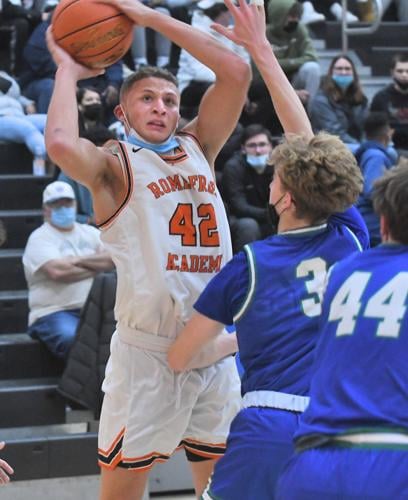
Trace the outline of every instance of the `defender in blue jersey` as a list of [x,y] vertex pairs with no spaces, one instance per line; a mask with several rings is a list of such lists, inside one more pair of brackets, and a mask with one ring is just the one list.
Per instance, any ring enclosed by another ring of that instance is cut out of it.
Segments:
[[249,245],[222,269],[207,286],[195,305],[196,313],[168,352],[169,365],[176,370],[182,370],[207,342],[218,334],[223,325],[235,323],[241,361],[244,368],[242,387],[244,409],[237,415],[232,424],[225,454],[217,464],[210,484],[202,497],[226,500],[268,500],[273,498],[278,474],[293,450],[292,440],[301,413],[307,406],[313,354],[317,336],[321,297],[327,272],[331,265],[368,245],[368,235],[363,220],[355,208],[347,208],[355,201],[362,186],[361,174],[353,156],[339,139],[325,134],[313,135],[304,109],[278,64],[264,35],[265,31],[263,7],[249,6],[242,0],[237,8],[228,0],[227,4],[234,18],[234,30],[220,30],[235,41],[245,46],[258,66],[269,89],[276,110],[286,133],[293,132],[304,135],[287,136],[285,141],[274,150],[271,160],[276,170],[270,188],[270,202],[279,218],[277,235]]
[[283,500],[371,499],[396,500],[408,499],[408,313],[408,170],[407,165],[394,168],[376,183],[373,196],[374,208],[380,217],[382,245],[361,254],[355,254],[335,265],[330,275],[323,303],[320,340],[317,348],[311,392],[311,404],[302,416],[296,436],[297,453],[289,462],[279,482],[278,497]]

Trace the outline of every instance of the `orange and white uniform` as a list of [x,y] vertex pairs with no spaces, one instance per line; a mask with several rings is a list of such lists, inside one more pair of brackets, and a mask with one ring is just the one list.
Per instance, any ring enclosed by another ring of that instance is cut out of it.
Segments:
[[118,465],[131,469],[149,468],[157,461],[163,461],[180,445],[197,455],[211,458],[222,455],[231,422],[240,406],[240,383],[233,358],[228,357],[211,366],[177,374],[167,367],[166,352],[192,313],[194,302],[209,281],[232,256],[229,229],[223,203],[216,187],[214,177],[200,146],[190,134],[177,135],[180,146],[170,155],[161,155],[129,143],[113,142],[108,145],[110,151],[119,157],[128,185],[128,192],[116,214],[101,224],[102,239],[117,268],[118,282],[115,310],[117,329],[112,339],[110,357],[103,386],[105,394],[100,423],[99,442],[99,464],[112,468]]

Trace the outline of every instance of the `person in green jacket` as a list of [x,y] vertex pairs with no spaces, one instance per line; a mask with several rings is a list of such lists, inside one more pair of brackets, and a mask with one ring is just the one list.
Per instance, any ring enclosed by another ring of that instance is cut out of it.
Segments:
[[268,23],[266,32],[267,37],[273,48],[275,56],[286,75],[291,82],[297,93],[304,105],[308,107],[319,87],[321,74],[316,53],[314,49],[306,26],[299,21],[302,16],[303,7],[301,3],[295,0],[270,0],[268,6]]

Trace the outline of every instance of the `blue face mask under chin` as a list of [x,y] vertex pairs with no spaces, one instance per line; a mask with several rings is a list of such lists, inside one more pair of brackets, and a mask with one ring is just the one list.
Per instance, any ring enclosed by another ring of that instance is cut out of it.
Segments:
[[51,214],[50,219],[52,224],[60,228],[69,228],[74,224],[76,216],[76,210],[75,206],[71,207],[63,207],[65,206],[57,208],[51,209]]
[[127,136],[127,141],[132,144],[155,152],[161,154],[168,152],[178,147],[179,147],[179,142],[175,137],[173,132],[167,140],[161,143],[151,143],[146,141],[137,133],[135,129],[130,126],[129,122],[125,113],[122,108],[123,113],[124,117],[124,122],[128,126],[129,132]]
[[246,160],[249,165],[256,170],[261,171],[262,171],[266,168],[266,164],[268,160],[269,156],[269,154],[259,155],[254,155],[246,154]]
[[332,75],[332,78],[335,83],[342,89],[347,89],[352,83],[354,79],[355,78],[351,75]]
[[179,146],[178,140],[172,134],[166,141],[157,144],[144,141],[136,131],[132,127],[127,137],[127,141],[139,147],[143,148],[148,149],[157,153],[162,154],[174,149]]

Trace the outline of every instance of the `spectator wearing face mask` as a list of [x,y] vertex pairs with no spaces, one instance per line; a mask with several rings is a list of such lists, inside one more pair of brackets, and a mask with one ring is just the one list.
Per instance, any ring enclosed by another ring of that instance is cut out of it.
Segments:
[[46,187],[43,194],[43,209],[44,223],[30,235],[23,256],[23,264],[29,292],[29,326],[28,333],[34,338],[40,339],[57,358],[65,359],[73,342],[79,320],[80,310],[84,303],[91,287],[94,276],[98,273],[113,268],[112,261],[100,242],[99,231],[90,225],[75,223],[76,207],[74,191],[68,183],[56,181]]
[[315,132],[325,131],[338,136],[353,152],[357,150],[363,137],[363,125],[368,109],[368,102],[359,82],[359,78],[354,64],[348,56],[340,55],[333,59],[319,91],[311,105],[311,122]]
[[236,153],[224,166],[222,179],[224,196],[229,212],[234,253],[240,251],[244,245],[255,240],[261,239],[273,233],[274,228],[268,219],[269,186],[273,176],[273,167],[267,163],[272,150],[272,139],[268,130],[261,125],[253,124],[244,129],[241,141],[241,151]]
[[390,126],[394,129],[393,140],[395,148],[402,150],[403,154],[408,156],[408,54],[396,54],[392,61],[391,74],[393,82],[377,93],[374,97],[371,104],[371,111],[377,111],[387,113],[390,119]]
[[104,110],[100,93],[95,88],[89,87],[82,87],[77,90],[77,99],[79,114],[79,135],[82,136],[86,135],[87,131],[100,125],[104,126],[103,119],[104,121]]
[[303,11],[303,7],[300,2],[293,0],[271,0],[268,5],[268,22],[266,34],[268,39],[281,66],[286,75],[291,82],[303,104],[308,106],[318,90],[320,81],[320,67],[317,61],[317,56],[306,26],[302,23],[301,19]]

